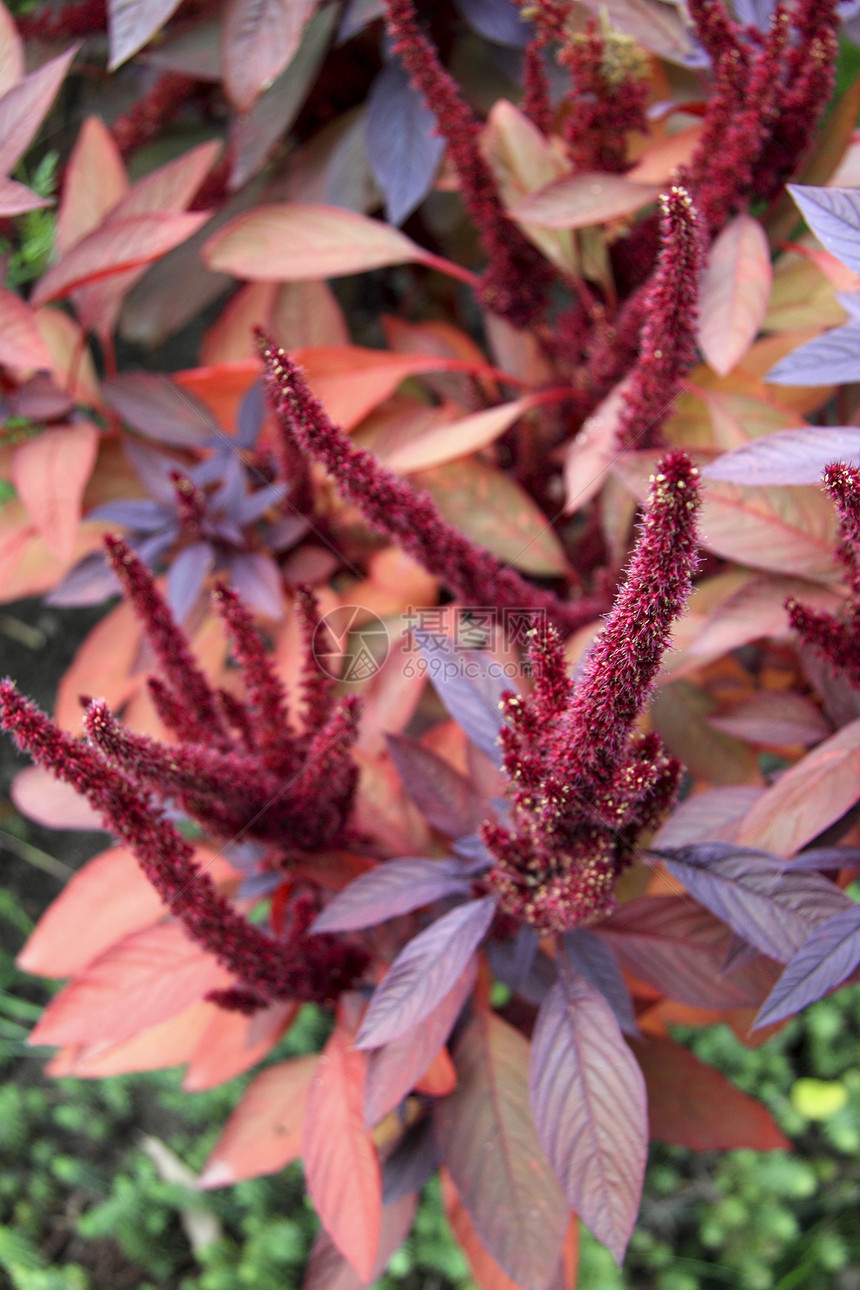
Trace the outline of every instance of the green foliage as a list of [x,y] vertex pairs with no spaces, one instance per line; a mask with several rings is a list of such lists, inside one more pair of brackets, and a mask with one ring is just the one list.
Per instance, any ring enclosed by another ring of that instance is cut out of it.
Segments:
[[[14,243],[0,237],[0,255],[6,256],[6,285],[10,288],[18,288],[38,278],[45,270],[53,247],[56,211],[50,207],[27,212],[16,218],[17,237]],[[23,164],[18,168],[16,177],[42,197],[52,197],[56,186],[59,154],[50,150],[42,155],[32,173],[25,171]]]

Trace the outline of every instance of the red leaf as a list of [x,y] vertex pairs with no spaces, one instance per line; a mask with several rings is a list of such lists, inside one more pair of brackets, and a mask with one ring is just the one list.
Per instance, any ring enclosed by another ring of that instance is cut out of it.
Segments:
[[709,365],[720,375],[726,376],[748,351],[756,337],[767,310],[773,276],[767,235],[759,222],[746,213],[738,215],[725,226],[713,243],[700,288],[698,341]]
[[559,980],[552,988],[541,1007],[533,1039],[530,1084],[535,1121],[540,1139],[563,1186],[568,1200],[591,1232],[607,1245],[620,1265],[637,1217],[646,1160],[648,1136],[646,1091],[643,1076],[624,1040],[609,1004],[583,978],[563,969]]
[[192,200],[221,150],[221,145],[216,139],[196,147],[145,175],[135,183],[115,209],[112,217],[123,218],[147,214],[177,214],[185,210]]
[[468,1212],[462,1203],[448,1171],[443,1168],[440,1173],[443,1204],[448,1222],[457,1241],[468,1259],[472,1274],[481,1290],[520,1290],[516,1283],[506,1274],[480,1241]]
[[167,21],[178,7],[180,0],[109,0],[109,70],[113,71],[146,44]]
[[150,263],[192,236],[210,216],[205,212],[175,214],[149,214],[113,219],[84,238],[41,278],[33,294],[32,304],[44,304],[67,296],[85,285]]
[[37,767],[26,767],[15,776],[10,793],[14,805],[26,817],[50,828],[55,828],[106,831],[97,812],[70,785],[59,783],[49,772]]
[[782,774],[754,805],[742,822],[737,834],[737,841],[745,845],[771,851],[784,856],[793,854],[844,814],[860,798],[860,720],[855,720],[822,743]]
[[732,947],[732,936],[727,926],[709,912],[682,895],[642,897],[628,903],[594,929],[596,934],[613,948],[623,968],[671,998],[695,1006],[726,1008],[758,1005],[768,993],[778,973],[777,965],[759,958],[728,972],[725,965]]
[[[321,1230],[314,1241],[303,1284],[302,1290],[361,1290],[366,1284],[337,1250],[326,1231]],[[382,1277],[392,1256],[404,1241],[411,1227],[416,1207],[415,1193],[407,1193],[383,1208],[378,1252],[369,1279],[374,1285]]]
[[50,369],[52,365],[51,356],[28,305],[11,291],[0,287],[0,364],[12,367],[33,367],[41,369]]
[[82,126],[64,174],[62,193],[55,230],[55,248],[60,257],[101,224],[105,217],[120,201],[128,189],[128,182],[121,156],[111,134],[100,117],[92,115]]
[[266,89],[286,67],[298,48],[304,28],[315,7],[315,0],[230,0],[224,20],[223,41],[224,85],[230,99],[240,112],[247,112],[262,90]]
[[365,1282],[370,1282],[378,1249],[382,1210],[380,1165],[373,1140],[364,1123],[363,1101],[367,1057],[353,1046],[351,1035],[339,1025],[334,1030],[320,1058],[319,1067],[308,1094],[302,1130],[302,1150],[307,1188],[315,1207],[335,1246]]
[[257,281],[315,279],[341,276],[395,264],[420,261],[426,253],[402,233],[386,224],[349,210],[315,204],[290,203],[260,207],[231,221],[208,240],[203,249],[203,259],[210,269]]
[[34,524],[52,553],[64,562],[71,557],[80,520],[83,494],[95,464],[100,433],[90,422],[81,421],[71,426],[42,430],[39,435],[28,440],[17,449],[13,465],[13,478],[16,489]]
[[426,1018],[459,977],[490,925],[496,909],[494,897],[486,897],[456,907],[432,923],[408,943],[395,959],[381,985],[377,987],[361,1027],[357,1042],[361,1048],[376,1048],[410,1031]]
[[530,1111],[527,1080],[528,1041],[493,1012],[477,1011],[461,1032],[453,1054],[458,1073],[458,1087],[434,1107],[434,1119],[441,1156],[450,1173],[482,1244],[497,1263],[523,1290],[546,1290],[556,1270],[568,1222],[567,1204],[538,1139]]
[[696,1150],[728,1150],[742,1148],[757,1150],[787,1149],[791,1145],[778,1128],[768,1109],[738,1089],[720,1072],[702,1062],[686,1048],[668,1038],[651,1037],[631,1043],[646,1081],[651,1138]]
[[5,177],[0,177],[0,216],[12,216],[32,210],[44,208],[52,204],[50,199],[40,197],[29,188],[22,184]]
[[24,61],[23,46],[13,18],[4,5],[0,4],[0,96],[4,95],[20,80],[24,73]]
[[603,173],[580,173],[558,180],[530,194],[510,210],[512,217],[519,221],[551,229],[581,229],[630,215],[657,199],[661,190],[658,185],[636,183],[619,175]]
[[456,1020],[474,985],[475,975],[474,964],[470,964],[459,979],[424,1020],[423,1024],[385,1046],[370,1053],[364,1100],[364,1111],[367,1124],[372,1126],[378,1123],[405,1098],[428,1069],[431,1063],[446,1042]]
[[77,51],[77,46],[51,60],[18,82],[0,101],[0,174],[6,175],[11,171],[29,147],[47,113]]
[[276,1172],[300,1156],[302,1127],[309,1090],[321,1059],[315,1055],[309,1055],[273,1065],[254,1078],[245,1091],[208,1159],[199,1180],[199,1187],[210,1188],[230,1185],[239,1180]]
[[64,978],[77,972],[110,946],[130,933],[156,923],[165,913],[160,897],[142,873],[131,851],[124,847],[114,847],[98,854],[73,875],[63,890],[42,916],[15,962],[26,972]]
[[211,990],[230,987],[233,977],[190,940],[178,923],[164,923],[130,934],[92,961],[49,1005],[29,1039],[34,1044],[88,1043],[100,1040],[122,1040],[175,1015]]
[[289,1028],[299,1009],[299,1004],[285,1002],[272,1004],[251,1017],[217,1008],[189,1059],[189,1066],[182,1084],[184,1089],[194,1092],[212,1088],[253,1067],[265,1056]]
[[140,647],[141,629],[130,606],[123,601],[97,622],[82,642],[60,682],[54,715],[59,726],[76,735],[81,731],[80,693],[85,693],[105,699],[113,710],[122,707],[141,686],[142,678],[134,673]]

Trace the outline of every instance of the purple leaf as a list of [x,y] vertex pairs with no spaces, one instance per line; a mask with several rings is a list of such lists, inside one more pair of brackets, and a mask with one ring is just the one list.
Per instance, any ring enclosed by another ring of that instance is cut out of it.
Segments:
[[235,509],[236,519],[240,525],[244,526],[255,522],[270,509],[278,505],[282,502],[288,491],[289,486],[285,484],[271,484],[241,498]]
[[364,1103],[366,1124],[371,1127],[377,1124],[406,1097],[427,1070],[447,1039],[474,985],[477,970],[473,960],[452,987],[425,1019],[422,1025],[370,1054],[366,1077]]
[[529,1105],[527,1039],[495,1013],[476,1009],[460,1033],[452,1053],[458,1074],[457,1089],[434,1105],[433,1113],[442,1163],[449,1169],[456,1188],[474,1224],[479,1239],[503,1270],[524,1290],[546,1290],[555,1273],[569,1219],[564,1197],[538,1138]]
[[768,853],[725,843],[706,843],[659,853],[670,873],[680,881],[694,897],[724,921],[739,936],[769,957],[785,964],[807,939],[816,926],[852,903],[836,886],[813,872],[786,872],[783,860]]
[[146,499],[133,498],[107,503],[96,508],[88,514],[87,519],[119,524],[131,530],[142,532],[153,532],[174,521],[174,512],[156,502]]
[[131,462],[146,491],[174,515],[176,511],[176,496],[174,487],[170,479],[170,472],[176,464],[169,460],[160,452],[153,448],[126,438],[123,444],[124,452]]
[[770,19],[774,6],[774,0],[734,0],[735,15],[740,22],[746,25],[753,25],[763,32],[768,30]]
[[279,619],[283,616],[282,581],[280,571],[272,558],[264,553],[232,555],[227,562],[231,572],[231,584],[248,607],[260,614],[273,619]]
[[860,963],[860,906],[853,905],[820,925],[789,962],[785,970],[755,1019],[753,1029],[782,1020],[822,997],[843,982]]
[[415,630],[412,634],[422,649],[430,678],[450,714],[474,743],[486,754],[496,767],[501,767],[501,752],[497,739],[502,723],[499,707],[500,698],[507,688],[499,677],[491,675],[489,659],[479,651],[455,649],[451,640]]
[[595,929],[594,934],[612,947],[623,969],[659,990],[668,997],[693,1006],[723,1008],[759,1005],[773,985],[777,968],[767,960],[758,958],[752,963],[732,964],[733,971],[728,971],[728,958],[733,938],[729,929],[709,912],[685,897],[672,895],[640,898],[627,903]]
[[831,330],[793,351],[774,366],[767,374],[765,380],[771,383],[805,386],[813,386],[850,383],[860,379],[860,322],[853,320],[843,326]]
[[214,563],[214,554],[208,542],[197,542],[183,549],[172,562],[169,569],[167,582],[168,592],[167,599],[173,614],[180,623],[184,621],[199,599],[204,582]]
[[530,938],[523,935],[526,931],[531,932],[531,928],[523,928],[515,939],[504,942],[490,941],[487,947],[488,958],[496,978],[530,1004],[539,1007],[557,980],[557,970],[554,962],[541,950],[529,956],[532,947]]
[[448,836],[455,839],[474,832],[487,814],[483,800],[468,780],[434,752],[415,739],[401,735],[388,735],[387,741],[390,754],[405,788],[431,825]]
[[362,929],[425,906],[454,893],[468,894],[469,886],[456,865],[450,862],[420,858],[405,858],[385,861],[357,878],[336,895],[317,917],[311,927],[313,934]]
[[480,35],[499,44],[516,47],[524,47],[534,34],[532,28],[524,21],[522,12],[512,0],[456,0],[456,7],[469,25]]
[[483,872],[494,864],[495,860],[478,833],[459,838],[453,845],[452,850],[466,862],[466,871],[470,874],[477,874]]
[[119,582],[107,562],[103,552],[98,551],[88,555],[70,570],[53,591],[45,597],[47,604],[63,607],[82,606],[100,603],[107,598],[118,594],[120,590]]
[[407,944],[395,958],[385,978],[375,991],[356,1040],[359,1048],[380,1047],[417,1026],[433,1009],[441,998],[452,988],[488,929],[495,912],[494,897],[485,897],[455,908],[433,923]]
[[367,155],[375,179],[385,199],[386,217],[392,224],[400,225],[430,192],[444,151],[444,140],[436,133],[436,118],[412,87],[408,75],[399,63],[393,62],[385,66],[376,78],[370,91],[365,122]]
[[142,372],[127,372],[104,380],[102,387],[106,401],[132,427],[149,438],[174,446],[193,446],[202,444],[212,432],[213,426],[211,414],[204,404],[194,396],[175,385],[166,376]]
[[412,1124],[398,1141],[390,1155],[383,1162],[383,1203],[389,1204],[406,1194],[420,1190],[435,1172],[438,1166],[438,1155],[432,1121],[428,1116]]
[[854,189],[821,187],[789,184],[787,188],[803,215],[808,226],[815,234],[824,247],[835,255],[854,273],[860,273],[860,194]]
[[564,956],[572,969],[598,991],[610,1006],[621,1030],[630,1035],[639,1034],[629,990],[624,979],[617,959],[611,947],[587,929],[579,928],[565,934],[562,938]]
[[785,865],[786,870],[794,871],[801,870],[819,870],[860,869],[860,848],[835,846],[813,848],[797,855]]
[[647,1153],[648,1123],[646,1090],[642,1071],[625,1042],[609,1004],[588,982],[563,966],[560,978],[542,1005],[533,1037],[530,1080],[532,1106],[538,1134],[569,1202],[592,1233],[610,1249],[617,1262],[621,1262],[637,1216]]
[[237,445],[243,449],[250,450],[255,446],[264,421],[265,413],[265,406],[261,380],[256,380],[243,398],[240,404],[237,419]]
[[[724,454],[701,470],[704,477],[748,485],[794,485],[819,483],[824,466],[837,460],[856,464],[860,458],[860,427],[811,427],[779,431],[756,439]],[[858,350],[857,366],[860,373],[860,350]]]

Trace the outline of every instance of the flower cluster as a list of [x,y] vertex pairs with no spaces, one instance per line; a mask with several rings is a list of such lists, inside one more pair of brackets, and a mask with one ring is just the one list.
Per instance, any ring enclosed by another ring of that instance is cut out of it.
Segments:
[[652,482],[650,502],[624,585],[576,684],[569,681],[561,641],[550,624],[535,628],[530,652],[536,685],[531,698],[508,694],[503,701],[507,724],[501,735],[505,769],[512,783],[511,822],[484,825],[483,839],[497,860],[488,878],[503,910],[543,931],[563,931],[611,913],[615,880],[629,859],[636,835],[658,823],[674,801],[681,765],[664,751],[656,734],[640,734],[633,729],[652,689],[674,620],[686,604],[696,563],[695,516],[698,503],[697,471],[683,451],[666,454]]
[[[236,975],[236,988],[219,994],[217,1001],[247,1012],[281,999],[324,1001],[336,997],[364,968],[367,956],[353,945],[327,937],[303,938],[319,907],[311,885],[292,881],[291,865],[304,854],[343,844],[350,837],[349,820],[358,775],[349,755],[358,717],[357,698],[335,699],[332,680],[309,668],[304,689],[306,727],[299,732],[291,727],[283,691],[249,615],[233,592],[221,584],[214,600],[225,623],[245,685],[246,700],[209,686],[145,566],[121,540],[107,539],[111,562],[141,621],[163,675],[149,683],[160,718],[178,740],[168,745],[123,729],[103,702],[86,700],[85,724],[90,744],[73,740],[18,694],[8,680],[0,690],[0,722],[34,760],[86,797],[118,838],[131,848],[170,912],[181,921],[190,937]],[[283,875],[286,908],[282,921],[290,936],[285,940],[246,920],[194,864],[192,848],[161,810],[168,803],[229,844],[248,838],[263,846],[263,866]],[[299,607],[307,648],[317,623],[315,603],[309,593],[299,593]]]

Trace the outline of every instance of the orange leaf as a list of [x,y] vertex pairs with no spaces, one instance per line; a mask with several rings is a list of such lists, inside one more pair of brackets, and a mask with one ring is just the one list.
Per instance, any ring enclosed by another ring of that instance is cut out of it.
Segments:
[[299,1004],[285,1002],[273,1004],[251,1017],[217,1008],[211,1017],[205,1031],[189,1056],[189,1066],[183,1082],[183,1089],[195,1092],[214,1087],[251,1068],[265,1056],[291,1025],[299,1009]]
[[199,1187],[208,1188],[230,1185],[238,1180],[276,1172],[299,1157],[301,1144],[301,1132],[309,1090],[321,1059],[315,1055],[308,1055],[271,1066],[253,1079],[226,1125],[208,1160],[199,1180]]
[[112,219],[81,240],[56,264],[46,272],[37,285],[32,297],[32,304],[44,304],[67,296],[79,288],[107,277],[149,264],[192,236],[210,218],[206,212],[175,214],[144,214]]
[[582,229],[633,214],[658,198],[661,189],[658,185],[635,183],[624,177],[612,174],[582,172],[556,181],[533,193],[510,209],[510,213],[515,220],[553,229]]
[[81,713],[79,697],[82,693],[105,699],[113,710],[123,705],[142,685],[143,677],[134,673],[140,645],[141,629],[130,605],[123,601],[96,623],[80,645],[71,664],[60,681],[54,715],[59,725],[77,736],[81,728]]
[[608,469],[619,454],[617,431],[625,405],[625,393],[630,380],[625,380],[616,385],[584,422],[566,449],[564,459],[565,515],[584,508],[606,482]]
[[306,1104],[302,1137],[302,1152],[308,1191],[320,1218],[336,1247],[364,1281],[369,1281],[378,1249],[382,1209],[380,1167],[375,1144],[364,1123],[363,1104],[366,1055],[353,1046],[352,1035],[338,1024],[325,1047]]
[[447,1048],[443,1047],[438,1052],[425,1073],[415,1085],[416,1091],[427,1096],[440,1097],[446,1096],[455,1090],[457,1079],[457,1073]]
[[764,1106],[737,1088],[720,1072],[701,1061],[691,1052],[671,1039],[654,1036],[631,1043],[646,1079],[651,1137],[661,1141],[698,1150],[727,1150],[741,1148],[757,1150],[787,1149],[790,1145]]
[[77,972],[122,937],[157,922],[165,913],[160,897],[142,873],[131,851],[125,847],[113,847],[97,855],[76,872],[45,912],[16,960],[22,971],[63,978]]
[[108,1076],[169,1068],[187,1061],[211,1020],[216,1005],[199,1000],[173,1017],[117,1043],[103,1041],[74,1047],[72,1051],[65,1049],[50,1064],[50,1074],[83,1078],[103,1078]]
[[213,270],[256,281],[313,279],[342,276],[394,264],[420,261],[427,255],[420,247],[393,227],[349,210],[310,203],[290,203],[262,206],[231,221],[209,239],[203,247],[204,262]]
[[425,469],[464,457],[476,452],[492,443],[533,406],[534,400],[528,397],[483,410],[440,426],[436,425],[397,448],[383,459],[389,468],[404,473]]
[[192,943],[178,923],[163,923],[130,934],[101,954],[52,1000],[29,1039],[34,1044],[90,1043],[101,1040],[120,1041],[176,1015],[211,990],[230,987],[233,977],[215,959]]
[[55,247],[58,254],[63,255],[101,224],[106,215],[120,200],[128,189],[128,182],[121,156],[111,134],[100,117],[91,115],[83,124],[64,173],[62,193],[55,230]]
[[759,222],[747,214],[739,214],[724,227],[713,244],[701,284],[699,304],[699,344],[710,366],[720,375],[726,376],[750,349],[766,313],[773,276],[767,237]]
[[0,287],[0,363],[6,366],[15,367],[50,369],[52,365],[50,354],[28,305],[11,291]]
[[43,430],[39,435],[25,442],[17,451],[13,467],[13,479],[19,496],[50,551],[64,562],[71,557],[80,520],[83,493],[95,463],[100,433],[92,423],[82,421],[70,426]]

